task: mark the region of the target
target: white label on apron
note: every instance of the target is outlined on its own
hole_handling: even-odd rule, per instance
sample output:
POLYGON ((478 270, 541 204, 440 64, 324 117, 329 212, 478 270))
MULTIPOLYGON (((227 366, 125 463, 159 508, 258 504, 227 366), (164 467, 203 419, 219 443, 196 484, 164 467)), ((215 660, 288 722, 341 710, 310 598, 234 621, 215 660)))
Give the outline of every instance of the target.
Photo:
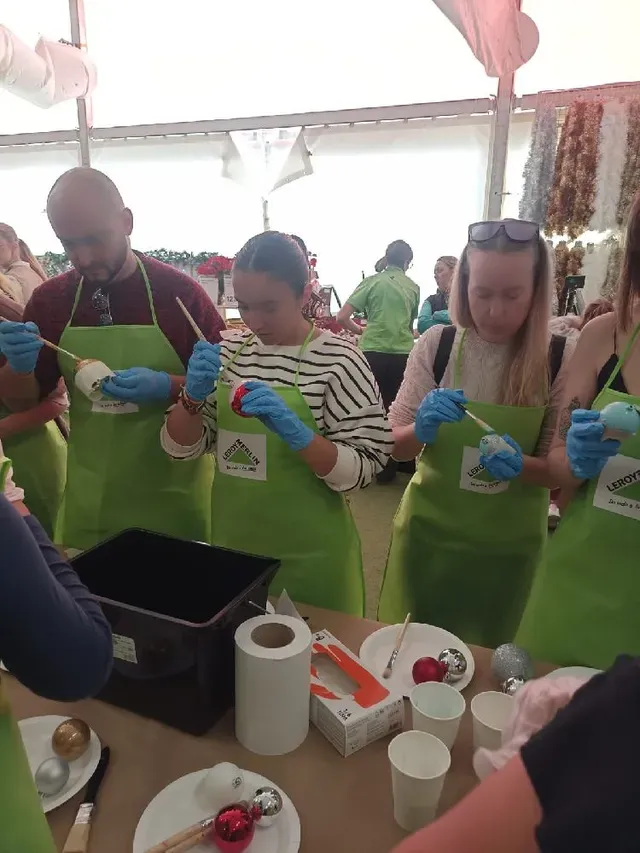
POLYGON ((92 412, 97 413, 105 413, 118 415, 123 414, 135 413, 139 411, 139 407, 136 403, 119 401, 115 400, 104 399, 92 403, 92 412))
POLYGON ((622 455, 611 457, 600 474, 594 494, 593 505, 598 508, 635 519, 640 519, 640 460, 622 455))
POLYGON ((480 452, 478 448, 465 446, 463 450, 460 480, 460 488, 467 491, 489 494, 501 493, 509 489, 509 482, 495 480, 487 470, 480 463, 480 452))
POLYGON ((255 480, 266 481, 267 477, 266 436, 261 434, 247 434, 231 432, 223 429, 218 431, 217 448, 217 463, 220 471, 229 475, 255 480))
POLYGON ((114 658, 135 664, 138 663, 136 648, 134 640, 128 637, 114 633, 112 636, 113 644, 113 654, 114 658))

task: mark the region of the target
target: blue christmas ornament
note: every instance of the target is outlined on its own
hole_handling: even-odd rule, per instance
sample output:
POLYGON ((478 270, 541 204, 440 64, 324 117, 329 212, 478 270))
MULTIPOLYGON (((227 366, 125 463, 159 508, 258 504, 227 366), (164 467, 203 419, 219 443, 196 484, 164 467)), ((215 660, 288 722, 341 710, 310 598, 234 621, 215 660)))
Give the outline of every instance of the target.
POLYGON ((600 421, 605 427, 604 438, 612 438, 622 440, 635 434, 640 428, 640 414, 635 406, 619 401, 608 404, 600 411, 600 421))

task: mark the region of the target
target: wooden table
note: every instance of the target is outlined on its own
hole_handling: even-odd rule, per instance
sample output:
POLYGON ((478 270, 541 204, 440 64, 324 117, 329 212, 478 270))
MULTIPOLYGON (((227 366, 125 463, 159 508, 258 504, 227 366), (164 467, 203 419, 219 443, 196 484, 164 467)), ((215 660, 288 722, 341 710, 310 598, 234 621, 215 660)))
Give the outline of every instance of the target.
MULTIPOLYGON (((207 735, 199 739, 93 699, 65 706, 38 698, 11 678, 5 679, 17 718, 47 714, 76 715, 86 720, 111 749, 111 766, 101 789, 91 842, 91 853, 131 853, 134 834, 140 816, 152 798, 169 783, 183 775, 226 760, 266 776, 290 795, 300 815, 302 830, 301 853, 325 853, 329 850, 387 853, 405 835, 394 823, 387 751, 389 738, 383 739, 344 759, 312 725, 307 741, 294 753, 279 757, 261 757, 245 751, 234 738, 232 712, 207 735)), ((466 712, 452 755, 452 763, 443 792, 440 810, 445 810, 466 794, 476 782, 471 764, 472 746, 470 710, 466 712)), ((327 629, 356 653, 368 635, 379 627, 379 623, 303 606, 300 611, 309 617, 312 630, 327 629)), ((490 650, 472 647, 476 665, 473 681, 464 692, 468 706, 474 694, 497 687, 490 673, 490 650)), ((80 801, 80 795, 48 816, 58 848, 62 848, 80 801)), ((405 727, 410 729, 410 713, 408 707, 405 727)), ((539 675, 552 667, 540 667, 539 675)))

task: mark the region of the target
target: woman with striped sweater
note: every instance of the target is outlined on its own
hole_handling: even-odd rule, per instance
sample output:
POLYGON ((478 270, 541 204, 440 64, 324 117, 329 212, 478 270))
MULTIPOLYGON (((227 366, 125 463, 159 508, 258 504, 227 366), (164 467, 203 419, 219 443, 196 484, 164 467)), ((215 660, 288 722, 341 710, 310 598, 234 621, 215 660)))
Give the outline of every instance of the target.
POLYGON ((199 341, 189 363, 184 389, 176 406, 169 413, 161 438, 165 451, 175 459, 191 459, 210 451, 216 453, 217 467, 212 496, 213 544, 280 559, 281 566, 271 591, 286 590, 298 601, 361 615, 365 604, 360 542, 344 493, 367 486, 386 463, 393 444, 380 394, 366 359, 351 344, 313 326, 302 312, 309 295, 308 263, 301 249, 288 235, 268 231, 249 240, 236 257, 232 278, 241 316, 249 329, 216 346, 199 341))

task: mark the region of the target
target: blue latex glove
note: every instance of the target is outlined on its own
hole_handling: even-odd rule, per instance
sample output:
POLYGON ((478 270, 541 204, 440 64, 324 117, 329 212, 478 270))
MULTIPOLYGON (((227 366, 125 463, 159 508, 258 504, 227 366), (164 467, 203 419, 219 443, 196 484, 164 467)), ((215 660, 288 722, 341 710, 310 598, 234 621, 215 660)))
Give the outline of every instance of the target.
POLYGON ((447 309, 445 309, 434 312, 433 317, 434 324, 439 324, 450 325, 451 323, 450 317, 449 313, 447 309))
POLYGON ((598 476, 609 459, 617 454, 621 444, 619 440, 602 438, 605 427, 599 420, 599 412, 590 410, 577 409, 572 412, 571 419, 572 423, 567 435, 566 448, 571 470, 575 477, 581 479, 591 479, 598 476))
POLYGON ((480 463, 491 475, 495 480, 502 481, 507 481, 515 478, 520 475, 523 467, 523 462, 522 451, 519 445, 508 435, 506 434, 501 437, 507 444, 513 448, 516 452, 512 453, 506 450, 500 450, 495 453, 480 456, 480 463))
POLYGON ((285 403, 282 399, 273 389, 261 382, 251 381, 244 383, 249 392, 242 397, 241 403, 242 413, 257 417, 272 431, 285 441, 288 446, 294 451, 299 451, 307 447, 313 439, 315 434, 285 403))
POLYGON ((220 344, 213 345, 205 341, 197 341, 188 363, 185 385, 186 392, 193 400, 204 401, 213 391, 221 369, 220 344))
POLYGON ((419 441, 426 444, 433 444, 436 438, 438 427, 443 423, 452 423, 461 421, 465 416, 465 412, 462 406, 468 402, 462 390, 440 389, 434 389, 427 394, 418 408, 415 423, 415 434, 419 441))
POLYGON ((44 345, 42 340, 37 337, 39 330, 35 323, 31 322, 26 323, 3 321, 0 325, 0 351, 6 358, 11 369, 18 373, 28 374, 34 371, 40 351, 44 345))
POLYGON ((114 375, 106 379, 102 384, 102 390, 105 395, 117 400, 125 402, 145 403, 169 400, 171 389, 171 380, 167 372, 155 371, 141 366, 120 371, 115 371, 114 375))

